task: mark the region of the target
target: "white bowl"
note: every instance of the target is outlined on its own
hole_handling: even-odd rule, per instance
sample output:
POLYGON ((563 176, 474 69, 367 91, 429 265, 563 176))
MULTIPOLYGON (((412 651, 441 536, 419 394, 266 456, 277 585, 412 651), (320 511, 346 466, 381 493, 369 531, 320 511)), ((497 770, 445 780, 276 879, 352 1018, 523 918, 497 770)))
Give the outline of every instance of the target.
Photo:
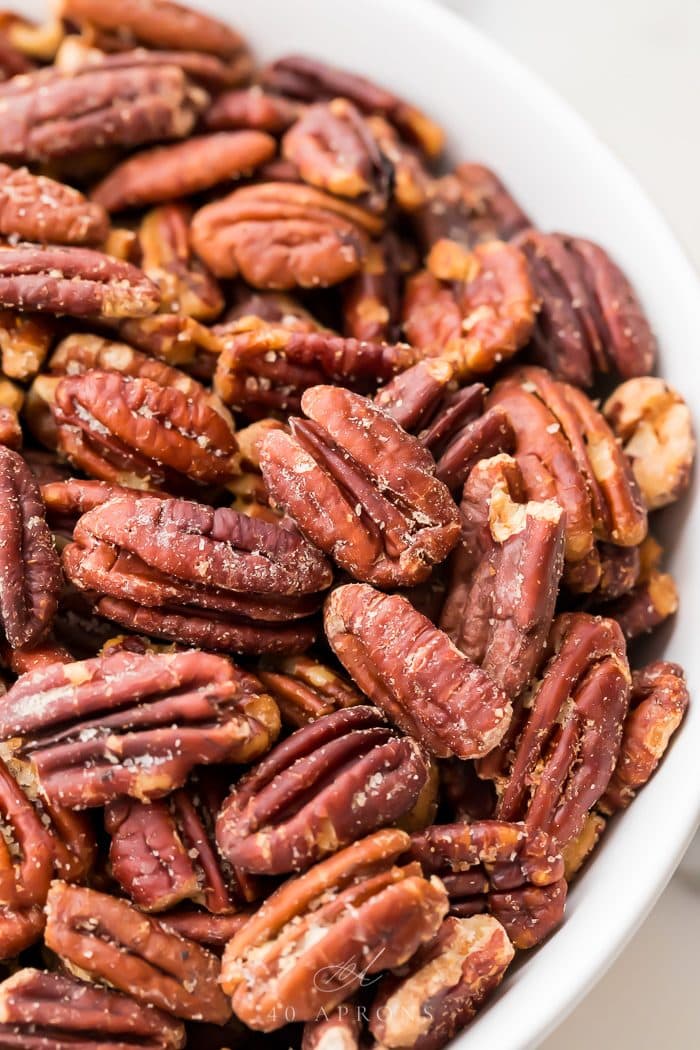
MULTIPOLYGON (((588 236, 603 244, 630 275, 661 341, 660 371, 694 405, 700 405, 700 374, 693 346, 700 332, 700 288, 696 276, 662 218, 631 176, 584 123, 553 91, 468 23, 428 0, 293 0, 263 0, 236 4, 226 0, 198 0, 199 6, 231 22, 249 37, 260 59, 302 50, 371 77, 421 106, 446 126, 453 157, 483 161, 497 170, 540 227, 588 236)), ((570 893, 565 924, 506 979, 497 996, 452 1046, 472 1050, 521 1050, 538 1044, 596 982, 640 924, 670 878, 700 819, 700 705, 692 707, 661 769, 623 817, 609 829, 597 856, 570 893)), ((670 629, 662 632, 664 655, 685 665, 692 692, 700 674, 700 649, 694 627, 700 620, 700 550, 700 504, 688 500, 664 516, 662 533, 673 546, 669 562, 680 583, 682 610, 670 629)), ((44 14, 41 4, 32 0, 22 13, 44 14)), ((657 638, 646 648, 656 657, 661 650, 657 638)))

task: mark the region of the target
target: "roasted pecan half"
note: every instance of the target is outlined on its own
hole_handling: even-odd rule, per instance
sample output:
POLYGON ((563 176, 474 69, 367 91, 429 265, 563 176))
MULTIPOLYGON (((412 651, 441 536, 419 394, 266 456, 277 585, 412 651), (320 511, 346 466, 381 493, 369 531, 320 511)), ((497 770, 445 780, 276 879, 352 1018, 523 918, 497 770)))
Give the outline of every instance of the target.
POLYGON ((184 1025, 159 1009, 139 1004, 132 998, 110 989, 87 984, 64 975, 24 967, 0 984, 0 1045, 5 1050, 100 1050, 125 1050, 134 1046, 148 1050, 181 1050, 185 1045, 184 1025))
POLYGON ((408 856, 420 862, 425 873, 439 875, 449 895, 451 913, 461 917, 488 911, 504 926, 513 945, 520 949, 534 947, 562 921, 566 897, 563 861, 556 843, 544 832, 518 824, 496 821, 483 822, 435 825, 413 836, 408 856))
POLYGON ((369 245, 368 235, 378 235, 382 228, 381 220, 360 207, 311 187, 284 182, 267 182, 235 190, 227 197, 206 206, 196 213, 192 225, 192 242, 195 250, 214 274, 220 277, 232 277, 240 273, 253 287, 286 290, 296 287, 316 287, 336 284, 357 272, 369 245))
POLYGON ((37 482, 29 468, 20 455, 0 444, 0 529, 3 539, 0 549, 0 622, 6 638, 12 648, 30 647, 36 644, 48 629, 55 614, 61 579, 58 557, 45 517, 45 512, 37 482))
POLYGON ((645 376, 629 380, 616 388, 603 407, 604 414, 632 463, 632 468, 647 509, 654 510, 674 502, 688 488, 696 447, 691 416, 685 401, 679 393, 658 377, 645 376))
POLYGON ((428 778, 428 767, 416 741, 398 736, 371 707, 359 706, 333 712, 298 730, 237 783, 218 815, 216 835, 219 849, 229 861, 244 870, 259 874, 281 874, 305 869, 328 854, 381 827, 395 823, 415 804, 428 778))
POLYGON ((225 996, 218 986, 219 961, 213 954, 170 930, 152 916, 145 915, 129 903, 91 889, 73 886, 61 881, 53 881, 49 892, 47 906, 46 945, 55 952, 69 971, 109 985, 129 995, 137 1001, 186 1019, 224 1023, 231 1014, 225 996))
POLYGON ((653 568, 649 572, 644 571, 633 588, 627 593, 616 599, 606 602, 599 606, 601 613, 617 621, 628 641, 653 631, 678 611, 679 599, 677 587, 672 575, 653 568))
POLYGON ((560 615, 554 623, 550 639, 553 654, 543 670, 541 680, 529 696, 523 694, 515 711, 512 726, 498 748, 480 762, 480 775, 495 778, 499 796, 496 817, 506 821, 524 820, 529 829, 544 829, 563 847, 581 832, 586 816, 606 790, 618 758, 629 700, 631 679, 622 632, 613 620, 576 613, 560 615))
POLYGON ((225 92, 217 97, 203 115, 202 120, 207 129, 213 131, 238 130, 254 130, 263 131, 275 135, 285 131, 296 121, 302 110, 302 106, 293 101, 266 91, 257 84, 249 88, 225 92))
MULTIPOLYGON (((71 534, 78 517, 116 497, 133 495, 135 490, 107 482, 70 478, 65 480, 47 482, 41 486, 41 495, 45 505, 47 518, 53 529, 71 534)), ((157 493, 146 490, 143 494, 166 498, 157 493)))
POLYGON ((291 434, 277 430, 267 435, 261 451, 261 469, 273 501, 285 508, 310 540, 353 576, 383 586, 408 586, 428 578, 432 566, 445 558, 456 542, 459 532, 457 509, 447 489, 435 476, 435 462, 417 439, 405 433, 385 412, 363 397, 339 387, 319 386, 304 391, 301 406, 308 419, 291 418, 291 434))
POLYGON ((638 791, 651 777, 665 754, 671 739, 683 720, 689 703, 689 695, 683 670, 678 665, 665 661, 657 661, 633 673, 629 712, 625 720, 619 757, 611 781, 598 807, 605 813, 610 814, 629 805, 638 791))
POLYGON ((258 670, 258 676, 279 707, 283 723, 297 729, 339 709, 353 707, 364 702, 362 695, 343 677, 331 668, 308 656, 291 656, 282 659, 274 664, 266 664, 258 670))
POLYGON ((234 1013, 251 1028, 270 1032, 286 1023, 285 1011, 299 1021, 315 1019, 321 1010, 329 1011, 356 992, 364 977, 403 964, 436 933, 449 905, 440 881, 424 879, 417 863, 401 867, 394 864, 411 840, 399 830, 384 830, 375 833, 325 860, 300 877, 288 881, 273 894, 230 941, 224 954, 221 979, 223 990, 232 997, 234 1013))
POLYGON ((161 797, 182 784, 194 765, 228 761, 248 761, 266 751, 279 729, 279 717, 274 701, 261 691, 260 682, 221 657, 194 651, 170 653, 135 653, 119 649, 105 656, 73 664, 54 664, 21 676, 5 697, 0 714, 0 738, 8 743, 6 748, 32 760, 43 793, 50 803, 76 808, 100 805, 122 794, 144 800, 161 797))
POLYGON ((73 188, 49 178, 32 174, 26 168, 14 169, 0 163, 0 234, 33 242, 75 245, 100 245, 107 236, 109 219, 101 204, 88 201, 83 194, 73 188))
POLYGON ((434 941, 422 947, 410 962, 406 975, 385 977, 374 1000, 370 1016, 370 1029, 380 1047, 395 1050, 439 1050, 472 1019, 485 999, 497 987, 513 957, 514 950, 503 927, 492 916, 474 916, 463 919, 449 917, 443 922, 434 941))
POLYGON ((501 739, 510 721, 511 703, 488 675, 460 653, 445 633, 436 628, 401 595, 385 595, 364 584, 340 586, 326 599, 325 628, 329 643, 360 689, 398 725, 424 744, 430 752, 438 757, 470 758, 487 754, 501 739))
POLYGON ((502 455, 476 463, 467 480, 460 508, 461 538, 451 560, 451 578, 439 625, 470 660, 481 666, 511 699, 518 695, 541 664, 552 621, 563 567, 565 524, 561 507, 553 500, 538 502, 525 500, 521 471, 513 457, 502 455))
POLYGON ((85 317, 117 318, 146 316, 156 311, 160 301, 160 295, 156 286, 137 267, 88 248, 44 246, 24 243, 0 246, 0 307, 85 317))

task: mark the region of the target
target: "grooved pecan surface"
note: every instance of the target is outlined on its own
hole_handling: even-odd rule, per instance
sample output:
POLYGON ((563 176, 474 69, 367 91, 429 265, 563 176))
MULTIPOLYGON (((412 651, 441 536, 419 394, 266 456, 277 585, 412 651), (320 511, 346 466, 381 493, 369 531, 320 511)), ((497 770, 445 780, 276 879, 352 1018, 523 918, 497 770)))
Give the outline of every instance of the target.
POLYGON ((26 168, 14 169, 0 163, 0 234, 40 243, 100 245, 107 236, 109 222, 106 212, 100 204, 89 201, 77 190, 49 178, 32 174, 26 168))
POLYGON ((293 124, 302 111, 302 107, 293 101, 266 91, 257 84, 253 87, 225 92, 217 97, 203 115, 202 119, 206 129, 214 131, 237 130, 256 130, 275 135, 284 131, 293 124))
POLYGON ((325 629, 331 647, 363 692, 403 729, 419 740, 436 756, 469 758, 487 754, 501 739, 510 721, 511 703, 489 676, 458 651, 449 638, 400 595, 385 595, 364 584, 338 587, 327 599, 325 610, 325 629))

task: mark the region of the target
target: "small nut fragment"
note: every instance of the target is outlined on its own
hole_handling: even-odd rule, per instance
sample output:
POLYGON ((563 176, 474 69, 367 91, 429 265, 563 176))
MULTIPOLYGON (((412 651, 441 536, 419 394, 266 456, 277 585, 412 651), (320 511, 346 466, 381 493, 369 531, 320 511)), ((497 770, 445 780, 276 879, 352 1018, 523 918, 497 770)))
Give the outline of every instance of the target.
POLYGON ((318 1019, 307 1022, 304 1027, 301 1050, 361 1050, 361 1033, 357 1007, 351 1004, 342 1004, 318 1019))
POLYGON ((363 703, 363 697, 349 682, 331 668, 307 656, 294 656, 284 658, 274 664, 266 664, 258 670, 258 676, 279 707, 283 723, 295 729, 300 728, 336 710, 355 706, 363 703))
MULTIPOLYGON (((4 376, 22 381, 32 378, 41 368, 55 337, 55 322, 46 316, 21 313, 10 310, 0 310, 0 353, 2 361, 2 372, 4 376)), ((21 408, 21 394, 18 403, 8 401, 6 396, 0 396, 0 402, 17 411, 21 408)))

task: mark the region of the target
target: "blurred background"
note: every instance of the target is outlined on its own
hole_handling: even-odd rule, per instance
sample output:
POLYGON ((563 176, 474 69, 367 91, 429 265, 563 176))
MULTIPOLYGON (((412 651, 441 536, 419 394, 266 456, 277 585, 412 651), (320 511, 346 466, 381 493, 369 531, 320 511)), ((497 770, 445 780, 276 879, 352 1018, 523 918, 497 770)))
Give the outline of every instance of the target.
MULTIPOLYGON (((588 0, 584 5, 553 0, 441 0, 499 42, 567 99, 635 174, 670 223, 700 271, 700 141, 697 106, 700 98, 700 0, 588 0)), ((603 980, 559 1029, 543 1044, 540 1050, 692 1050, 700 1045, 700 996, 697 985, 697 945, 700 941, 700 838, 696 838, 679 870, 649 918, 603 980)), ((695 362, 700 333, 688 332, 689 361, 695 362)), ((612 896, 624 894, 624 886, 610 886, 612 896)), ((649 850, 654 848, 654 828, 649 828, 649 850)))

